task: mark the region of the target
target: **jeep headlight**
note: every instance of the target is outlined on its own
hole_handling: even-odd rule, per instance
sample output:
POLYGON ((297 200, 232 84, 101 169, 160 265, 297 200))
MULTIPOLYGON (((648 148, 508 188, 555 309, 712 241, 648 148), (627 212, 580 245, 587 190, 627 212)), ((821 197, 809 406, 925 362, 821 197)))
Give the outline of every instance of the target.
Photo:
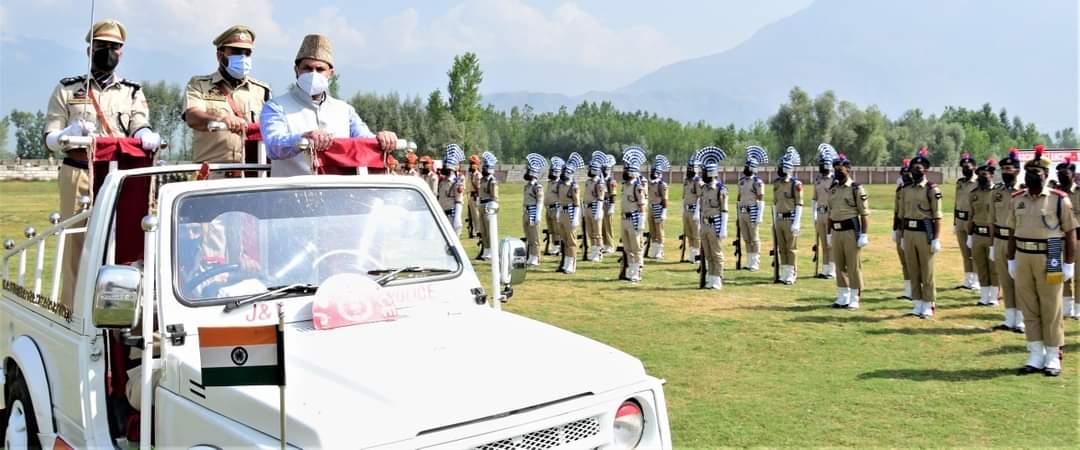
POLYGON ((644 415, 641 407, 639 403, 632 398, 623 402, 616 411, 614 422, 613 443, 613 448, 618 449, 635 449, 640 442, 643 436, 645 429, 644 415))

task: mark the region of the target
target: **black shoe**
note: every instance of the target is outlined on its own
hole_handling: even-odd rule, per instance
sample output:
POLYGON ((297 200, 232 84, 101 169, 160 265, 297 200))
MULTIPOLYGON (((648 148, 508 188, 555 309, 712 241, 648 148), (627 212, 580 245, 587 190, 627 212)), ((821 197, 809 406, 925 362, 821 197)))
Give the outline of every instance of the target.
POLYGON ((901 295, 896 297, 898 299, 912 300, 913 299, 909 296, 901 295))
POLYGON ((1004 324, 999 324, 994 326, 990 329, 993 331, 1012 331, 1015 329, 1012 327, 1010 327, 1004 324))
POLYGON ((1034 367, 1032 366, 1026 365, 1019 369, 1018 375, 1025 375, 1037 373, 1042 372, 1044 369, 1034 367))
POLYGON ((1025 332, 1025 330, 1021 328, 1017 327, 1014 327, 1010 330, 1013 332, 1019 334, 1024 334, 1025 332))
POLYGON ((827 279, 828 277, 827 275, 820 273, 819 273, 815 275, 814 278, 821 279, 827 279))
POLYGON ((1046 368, 1043 371, 1044 375, 1048 377, 1056 377, 1060 375, 1060 369, 1056 369, 1046 368))
POLYGON ((846 308, 846 305, 842 305, 837 303, 834 303, 830 306, 835 309, 839 309, 846 308))

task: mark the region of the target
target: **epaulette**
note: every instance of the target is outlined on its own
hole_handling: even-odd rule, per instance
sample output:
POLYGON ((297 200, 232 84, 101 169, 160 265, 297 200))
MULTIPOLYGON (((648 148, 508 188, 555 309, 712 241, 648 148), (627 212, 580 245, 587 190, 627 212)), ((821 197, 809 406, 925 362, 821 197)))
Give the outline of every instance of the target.
POLYGON ((118 83, 123 84, 129 86, 137 90, 141 88, 141 84, 137 82, 131 80, 125 79, 121 79, 118 83))
POLYGON ((1014 192, 1010 195, 1014 198, 1017 197, 1026 193, 1026 189, 1021 189, 1014 192))
POLYGON ((1004 182, 999 182, 994 184, 993 189, 996 189, 1005 187, 1005 186, 1004 182))
POLYGON ((65 86, 71 85, 76 83, 80 83, 85 81, 86 77, 85 75, 79 75, 81 76, 67 77, 62 79, 58 82, 65 86))
POLYGON ((247 81, 258 86, 262 87, 264 90, 264 102, 269 101, 272 97, 272 91, 270 85, 266 83, 256 79, 249 77, 248 76, 247 81))

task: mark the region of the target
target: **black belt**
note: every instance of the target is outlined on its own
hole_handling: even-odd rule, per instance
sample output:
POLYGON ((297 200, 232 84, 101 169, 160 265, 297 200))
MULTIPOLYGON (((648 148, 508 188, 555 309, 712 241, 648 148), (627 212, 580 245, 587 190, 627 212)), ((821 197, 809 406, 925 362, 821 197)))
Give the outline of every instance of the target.
POLYGON ((794 219, 796 213, 792 212, 786 212, 784 213, 778 213, 778 216, 783 219, 794 219))
POLYGON ((1015 238, 1016 244, 1016 250, 1024 253, 1035 254, 1046 254, 1048 247, 1047 239, 1033 239, 1015 238))
POLYGON ((980 226, 976 225, 974 228, 974 234, 981 236, 984 236, 989 237, 990 235, 990 227, 986 226, 980 226))
POLYGON ((830 229, 833 231, 840 231, 853 230, 858 229, 861 225, 858 218, 845 219, 847 220, 836 221, 830 220, 830 229))
POLYGON ((492 199, 482 199, 478 202, 481 204, 486 204, 491 202, 495 200, 492 199))
POLYGON ((749 213, 750 211, 751 206, 741 206, 743 207, 738 207, 738 209, 740 212, 744 212, 749 213))
POLYGON ((454 214, 455 210, 456 209, 446 209, 445 208, 444 213, 448 215, 454 214))
POLYGON ((1008 240, 1010 236, 1012 231, 1010 228, 999 226, 994 226, 994 237, 1005 240, 1008 240))
POLYGON ((720 222, 721 218, 719 217, 713 217, 709 216, 711 217, 707 217, 708 223, 713 224, 720 222))
POLYGON ((623 218, 631 219, 636 213, 624 213, 623 216, 623 218))
POLYGON ((576 205, 567 205, 562 207, 564 208, 562 209, 567 210, 571 210, 576 208, 576 205))
POLYGON ((956 219, 963 220, 968 220, 969 218, 969 212, 967 211, 963 211, 957 210, 953 212, 956 219))
POLYGON ((84 170, 88 170, 88 161, 77 160, 72 158, 65 157, 62 161, 63 164, 77 169, 84 170))

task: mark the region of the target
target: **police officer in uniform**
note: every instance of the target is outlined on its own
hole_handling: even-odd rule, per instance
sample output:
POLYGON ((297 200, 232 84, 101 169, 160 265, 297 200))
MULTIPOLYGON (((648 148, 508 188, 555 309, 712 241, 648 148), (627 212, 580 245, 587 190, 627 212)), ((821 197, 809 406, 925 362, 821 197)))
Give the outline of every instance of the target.
MULTIPOLYGON (((64 152, 59 175, 60 212, 63 220, 81 211, 79 199, 90 195, 91 183, 86 149, 65 149, 60 138, 92 135, 112 137, 135 137, 141 139, 143 150, 156 152, 161 142, 161 137, 150 128, 147 102, 139 84, 121 77, 114 72, 121 58, 126 37, 126 27, 114 20, 104 20, 94 24, 86 36, 91 60, 90 80, 85 75, 63 78, 52 92, 47 108, 44 140, 47 148, 54 153, 64 152)), ((65 246, 65 258, 60 303, 70 308, 73 304, 73 293, 84 236, 78 234, 68 236, 65 246)))
POLYGON ((583 158, 575 151, 567 159, 559 183, 559 203, 561 207, 559 222, 559 228, 563 247, 562 252, 562 263, 557 272, 572 274, 576 272, 576 265, 578 244, 576 231, 581 219, 581 213, 580 209, 581 201, 580 189, 576 182, 575 176, 576 172, 583 164, 583 158))
POLYGON ((483 215, 479 205, 479 187, 481 178, 480 169, 481 161, 478 155, 474 154, 469 156, 469 166, 466 181, 466 186, 469 196, 469 201, 468 205, 469 211, 469 217, 473 227, 469 231, 469 239, 474 238, 480 227, 480 223, 483 219, 483 215))
POLYGON ((833 181, 833 163, 837 158, 837 151, 829 144, 823 143, 818 146, 818 159, 819 171, 814 183, 814 191, 812 201, 813 208, 812 217, 815 228, 815 244, 818 248, 819 259, 822 263, 820 273, 815 274, 815 278, 831 279, 835 277, 835 265, 832 259, 832 253, 826 239, 829 229, 828 206, 828 195, 833 181))
POLYGON ((901 219, 901 232, 912 288, 913 309, 910 314, 926 319, 933 316, 936 306, 936 290, 934 272, 934 256, 941 250, 940 239, 941 200, 942 196, 939 186, 927 180, 926 175, 931 166, 925 146, 910 162, 912 184, 902 190, 899 215, 901 219))
POLYGON ((651 171, 651 177, 648 187, 650 210, 649 218, 650 250, 651 255, 645 256, 653 259, 664 259, 664 223, 667 217, 668 191, 668 185, 663 176, 670 168, 670 161, 663 155, 656 155, 651 171))
POLYGON ((829 217, 829 232, 826 238, 833 254, 833 260, 837 266, 836 280, 838 288, 837 300, 833 303, 833 308, 845 308, 856 311, 860 306, 860 297, 863 286, 860 255, 861 249, 870 243, 867 235, 869 210, 867 202, 868 196, 863 186, 853 181, 850 173, 851 163, 844 154, 839 154, 833 164, 836 172, 834 181, 829 191, 828 211, 829 217))
POLYGON ((977 274, 980 287, 980 299, 977 306, 996 306, 998 302, 998 280, 992 266, 991 256, 993 244, 993 238, 991 231, 993 220, 991 207, 992 199, 993 178, 996 170, 994 160, 989 160, 983 165, 979 166, 976 170, 976 187, 968 194, 972 212, 968 225, 968 237, 965 244, 970 250, 975 270, 977 274))
POLYGON ((701 164, 697 158, 699 152, 694 152, 687 161, 686 172, 683 183, 683 244, 686 248, 686 252, 689 256, 679 262, 696 262, 701 248, 701 225, 700 196, 705 184, 699 174, 701 164))
MULTIPOLYGON (((498 184, 495 175, 495 169, 497 162, 496 156, 486 151, 481 156, 482 161, 481 172, 482 177, 478 185, 478 205, 482 212, 488 203, 494 202, 498 202, 498 184)), ((488 247, 490 236, 489 224, 486 213, 482 213, 480 223, 480 245, 482 249, 480 259, 486 260, 490 260, 492 249, 488 247)))
POLYGON ((903 294, 897 298, 911 300, 911 278, 909 268, 903 250, 903 246, 900 237, 902 230, 901 226, 902 222, 899 213, 904 188, 912 184, 912 179, 910 171, 910 159, 903 159, 901 166, 894 198, 894 208, 892 232, 892 238, 895 244, 902 271, 904 284, 903 294))
POLYGON ((789 146, 784 155, 778 160, 777 177, 773 183, 774 216, 773 221, 776 241, 775 246, 779 256, 779 281, 787 285, 795 284, 797 276, 796 255, 798 235, 801 229, 801 223, 803 200, 803 185, 792 173, 793 169, 801 164, 801 158, 798 152, 793 146, 789 146))
POLYGON ((410 176, 414 176, 419 177, 420 175, 417 166, 418 158, 414 151, 408 150, 405 156, 405 160, 403 169, 401 171, 401 175, 410 176))
POLYGON ((390 175, 398 175, 398 161, 391 155, 387 155, 386 167, 387 167, 385 174, 390 175))
MULTIPOLYGON (((1065 161, 1057 165, 1057 180, 1052 182, 1054 188, 1066 193, 1075 206, 1080 200, 1080 188, 1076 183, 1076 161, 1072 155, 1066 157, 1065 161)), ((1068 319, 1080 319, 1080 308, 1074 302, 1080 292, 1080 284, 1075 281, 1075 272, 1073 278, 1064 283, 1063 304, 1063 318, 1068 319)), ((1074 208, 1074 221, 1080 227, 1080 208, 1074 208)), ((1080 233, 1080 229, 1069 231, 1074 234, 1080 233)))
POLYGON ((1025 183, 1027 189, 1014 193, 1008 224, 1014 231, 1009 241, 1007 271, 1013 277, 1019 306, 1023 312, 1029 357, 1021 370, 1021 374, 1041 372, 1048 376, 1059 376, 1061 369, 1061 348, 1064 344, 1064 332, 1062 314, 1062 283, 1074 274, 1075 224, 1071 200, 1066 193, 1050 189, 1046 184, 1051 163, 1043 155, 1044 147, 1040 144, 1035 147, 1035 158, 1025 164, 1025 183))
POLYGON ((1007 257, 1008 243, 1013 231, 1008 224, 1008 219, 1012 212, 1012 195, 1025 189, 1024 185, 1018 180, 1020 165, 1018 153, 1015 147, 1009 150, 1009 155, 999 162, 1002 181, 995 186, 992 192, 990 209, 993 220, 992 232, 994 237, 994 248, 991 254, 1001 294, 1005 305, 1005 321, 992 329, 1024 333, 1024 327, 1023 314, 1017 306, 1014 281, 1008 272, 1007 257))
POLYGON ((747 146, 747 154, 742 176, 739 178, 737 201, 739 226, 742 240, 742 246, 748 253, 748 264, 743 268, 750 271, 757 271, 760 267, 760 241, 758 228, 763 219, 764 209, 764 189, 763 182, 756 174, 756 168, 768 163, 767 153, 761 146, 747 146))
POLYGON ((269 85, 249 76, 255 35, 248 27, 237 25, 226 30, 213 41, 217 50, 216 57, 219 64, 215 72, 205 75, 192 77, 187 85, 182 118, 193 131, 192 141, 193 159, 197 162, 222 163, 246 163, 245 146, 247 124, 259 124, 259 116, 265 102, 272 98, 269 85), (215 122, 220 125, 226 128, 210 130, 207 126, 215 122))
POLYGON ((527 252, 527 266, 539 266, 539 241, 540 210, 545 204, 544 186, 537 179, 547 165, 547 160, 541 155, 532 152, 526 156, 527 163, 524 178, 526 183, 523 189, 523 228, 526 236, 527 252))
POLYGON ((954 229, 960 248, 965 276, 963 283, 959 288, 974 290, 979 288, 979 285, 971 256, 971 251, 966 244, 968 234, 967 230, 972 212, 969 198, 969 194, 976 184, 974 170, 976 163, 967 151, 961 154, 960 165, 963 176, 957 180, 955 187, 956 191, 954 207, 954 229))
POLYGON ((646 153, 639 147, 628 147, 623 152, 622 158, 624 166, 623 171, 622 191, 620 195, 620 210, 622 214, 621 229, 621 239, 625 254, 627 267, 627 278, 633 283, 639 282, 641 278, 641 270, 643 263, 643 249, 641 245, 641 239, 643 234, 647 200, 647 193, 640 180, 640 166, 646 162, 646 153))
POLYGON ((456 144, 449 144, 445 151, 441 173, 437 175, 435 190, 436 196, 442 209, 447 216, 459 236, 462 228, 464 181, 457 173, 457 167, 465 157, 463 150, 456 144))
POLYGON ((585 239, 588 239, 589 247, 589 253, 587 257, 589 261, 600 262, 603 248, 602 231, 602 223, 605 210, 604 204, 606 197, 606 182, 602 176, 601 170, 606 161, 606 155, 602 152, 596 151, 592 155, 588 168, 588 178, 585 184, 584 225, 585 239))
POLYGON ((602 168, 602 175, 604 179, 606 187, 606 195, 604 205, 604 213, 602 227, 603 253, 614 253, 615 249, 615 242, 613 230, 613 216, 615 215, 617 182, 612 175, 612 171, 616 163, 615 155, 605 154, 605 162, 602 168))
POLYGON ((419 175, 433 192, 437 192, 438 187, 439 177, 434 168, 434 161, 430 156, 425 155, 420 158, 420 161, 419 175))
POLYGON ((560 196, 560 186, 559 179, 566 162, 561 158, 557 156, 553 156, 550 161, 551 162, 548 177, 548 185, 545 190, 545 194, 544 198, 546 210, 545 219, 550 241, 550 250, 549 255, 561 255, 562 240, 559 224, 559 218, 561 213, 560 196))
POLYGON ((723 150, 713 146, 709 146, 701 149, 695 154, 694 161, 701 163, 704 168, 704 176, 699 187, 700 211, 701 221, 699 229, 700 235, 701 257, 705 258, 706 276, 705 289, 713 289, 718 290, 722 288, 724 259, 723 245, 728 233, 728 194, 725 186, 719 176, 719 166, 726 156, 723 150))

